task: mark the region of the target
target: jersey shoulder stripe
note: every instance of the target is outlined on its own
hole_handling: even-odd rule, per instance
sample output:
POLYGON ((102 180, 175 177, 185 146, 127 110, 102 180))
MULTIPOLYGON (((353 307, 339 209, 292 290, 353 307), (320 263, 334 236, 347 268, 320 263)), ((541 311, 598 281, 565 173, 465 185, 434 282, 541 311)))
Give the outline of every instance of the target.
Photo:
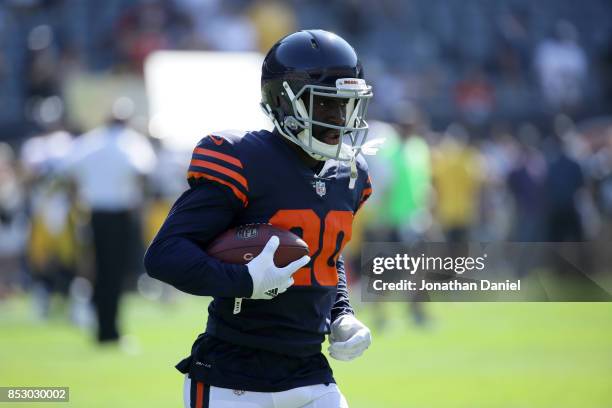
POLYGON ((222 153, 209 149, 198 147, 194 148, 194 155, 199 155, 213 157, 226 162, 242 169, 243 166, 241 161, 227 154, 222 153))
POLYGON ((213 134, 202 139, 193 150, 192 156, 187 176, 190 186, 194 186, 205 180, 209 182, 216 183, 228 189, 231 193, 242 205, 246 207, 248 203, 249 185, 244 170, 244 165, 234 145, 236 141, 235 138, 229 138, 224 135, 213 134))
POLYGON ((248 183, 244 176, 240 173, 226 166, 209 161, 205 160, 200 160, 196 158, 192 158, 190 165, 190 171, 199 172, 210 173, 210 170, 224 175, 230 178, 235 182, 242 186, 248 191, 248 183))
POLYGON ((204 179, 215 182, 224 186, 230 189, 235 196, 242 204, 245 208, 248 204, 248 199, 246 194, 240 190, 232 183, 222 179, 205 173, 188 171, 188 177, 191 184, 196 185, 200 180, 204 179))

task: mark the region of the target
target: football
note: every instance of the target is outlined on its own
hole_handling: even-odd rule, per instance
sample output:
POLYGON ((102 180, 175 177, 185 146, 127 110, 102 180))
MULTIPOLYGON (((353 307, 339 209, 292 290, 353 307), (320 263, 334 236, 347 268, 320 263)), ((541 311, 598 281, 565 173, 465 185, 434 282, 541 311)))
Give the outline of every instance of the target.
POLYGON ((239 264, 246 264, 259 254, 263 249, 268 241, 273 236, 279 237, 279 246, 275 252, 274 261, 277 267, 283 267, 309 253, 308 245, 299 237, 290 231, 278 228, 268 224, 248 224, 228 230, 219 236, 206 248, 206 252, 211 256, 225 262, 239 264))

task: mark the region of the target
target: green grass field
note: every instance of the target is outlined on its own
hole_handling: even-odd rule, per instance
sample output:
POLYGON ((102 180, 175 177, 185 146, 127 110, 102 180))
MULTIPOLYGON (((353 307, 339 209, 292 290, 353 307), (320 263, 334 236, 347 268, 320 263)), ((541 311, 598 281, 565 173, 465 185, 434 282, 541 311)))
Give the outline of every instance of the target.
MULTIPOLYGON (((425 329, 417 329, 409 323, 405 312, 406 304, 394 303, 383 305, 390 318, 387 331, 375 333, 373 345, 362 358, 348 363, 332 361, 337 380, 352 408, 433 407, 540 407, 563 408, 612 407, 612 303, 433 303, 426 306, 433 322, 425 329)), ((96 348, 89 335, 74 327, 56 315, 44 324, 32 319, 27 298, 17 298, 0 304, 0 386, 70 386, 70 403, 50 405, 94 408, 149 407, 181 407, 182 377, 172 366, 188 353, 193 339, 203 328, 208 300, 182 296, 172 305, 154 303, 134 295, 125 299, 123 319, 125 331, 137 340, 136 353, 127 353, 117 348, 96 348)), ((367 323, 372 323, 372 313, 361 305, 358 315, 367 323)), ((16 407, 41 406, 46 404, 19 403, 16 407)), ((0 402, 0 408, 12 405, 0 402)))

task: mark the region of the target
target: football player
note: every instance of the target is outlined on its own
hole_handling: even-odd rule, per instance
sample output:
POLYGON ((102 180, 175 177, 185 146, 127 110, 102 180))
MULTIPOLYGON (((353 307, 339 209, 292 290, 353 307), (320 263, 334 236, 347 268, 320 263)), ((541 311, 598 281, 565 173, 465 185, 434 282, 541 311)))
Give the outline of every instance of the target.
POLYGON ((331 358, 347 361, 360 356, 371 343, 370 330, 356 318, 349 302, 342 252, 350 238, 353 217, 372 192, 365 161, 360 153, 367 136, 366 109, 373 90, 365 82, 361 64, 353 48, 340 36, 321 30, 307 30, 288 35, 273 46, 264 59, 261 79, 262 107, 274 124, 274 131, 220 132, 205 137, 195 146, 188 173, 189 188, 176 202, 144 258, 148 274, 190 294, 212 297, 206 329, 194 342, 190 355, 175 366, 185 375, 184 399, 186 407, 304 407, 331 408, 346 407, 347 403, 335 383, 330 366, 321 351, 325 336, 329 333, 331 358), (209 256, 203 250, 208 243, 229 228, 250 223, 266 223, 298 233, 309 246, 310 254, 281 269, 274 264, 273 255, 280 241, 273 236, 261 253, 246 265, 224 263, 209 256))

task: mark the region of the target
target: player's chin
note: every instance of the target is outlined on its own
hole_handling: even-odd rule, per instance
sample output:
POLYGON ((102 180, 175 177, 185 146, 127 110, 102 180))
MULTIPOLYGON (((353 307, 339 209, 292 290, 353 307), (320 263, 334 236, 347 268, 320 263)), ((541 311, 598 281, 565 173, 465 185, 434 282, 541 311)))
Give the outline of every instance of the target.
POLYGON ((340 135, 338 131, 334 130, 330 130, 325 132, 319 137, 317 137, 318 140, 324 143, 331 145, 336 145, 339 143, 340 139, 340 135))

